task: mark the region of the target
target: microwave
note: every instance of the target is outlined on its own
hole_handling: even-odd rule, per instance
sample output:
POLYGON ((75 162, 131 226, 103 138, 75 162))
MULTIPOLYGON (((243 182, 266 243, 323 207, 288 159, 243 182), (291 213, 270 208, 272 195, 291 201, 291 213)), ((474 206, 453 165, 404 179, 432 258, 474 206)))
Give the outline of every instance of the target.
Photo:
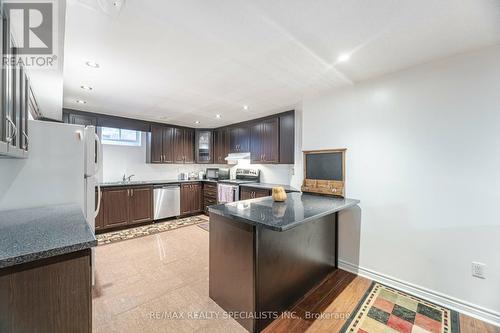
POLYGON ((206 178, 210 180, 218 180, 219 176, 219 168, 207 168, 206 171, 206 178))

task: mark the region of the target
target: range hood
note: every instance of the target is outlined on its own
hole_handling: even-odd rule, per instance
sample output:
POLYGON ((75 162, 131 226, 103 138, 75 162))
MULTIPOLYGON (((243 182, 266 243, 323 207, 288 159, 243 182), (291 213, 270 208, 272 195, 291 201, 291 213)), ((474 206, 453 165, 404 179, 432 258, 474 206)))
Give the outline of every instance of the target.
POLYGON ((224 159, 229 162, 227 163, 231 163, 235 164, 238 163, 239 160, 250 160, 250 153, 248 152, 245 153, 231 153, 224 159))

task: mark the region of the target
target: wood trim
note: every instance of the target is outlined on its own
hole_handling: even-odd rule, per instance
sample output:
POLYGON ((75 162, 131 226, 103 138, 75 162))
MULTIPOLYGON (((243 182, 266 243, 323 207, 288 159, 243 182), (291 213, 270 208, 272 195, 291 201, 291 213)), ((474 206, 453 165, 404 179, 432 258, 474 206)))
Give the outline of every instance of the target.
POLYGON ((346 166, 345 157, 347 149, 345 148, 340 148, 338 149, 308 150, 303 151, 303 172, 304 178, 302 188, 300 189, 304 192, 321 194, 325 195, 338 196, 345 197, 345 184, 346 166), (310 179, 306 178, 307 176, 307 158, 306 158, 308 154, 327 154, 329 153, 342 153, 342 180, 338 181, 318 179, 310 179))

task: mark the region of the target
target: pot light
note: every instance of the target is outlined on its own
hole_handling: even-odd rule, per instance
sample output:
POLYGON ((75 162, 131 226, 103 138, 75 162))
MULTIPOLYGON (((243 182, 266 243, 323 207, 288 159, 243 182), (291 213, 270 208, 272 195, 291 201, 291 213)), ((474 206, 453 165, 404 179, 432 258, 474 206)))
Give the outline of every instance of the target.
POLYGON ((87 102, 83 100, 76 100, 76 103, 82 104, 86 104, 87 102))
POLYGON ((216 118, 219 119, 221 119, 221 114, 216 114, 216 118))
POLYGON ((244 105, 243 108, 243 110, 247 111, 249 109, 248 105, 244 105))
POLYGON ((98 63, 90 61, 88 61, 87 60, 86 65, 92 68, 98 68, 101 66, 98 63))
POLYGON ((350 54, 346 53, 342 53, 344 54, 340 54, 337 59, 338 62, 347 62, 350 58, 350 54))
POLYGON ((83 86, 82 84, 81 89, 89 91, 93 90, 93 87, 84 85, 83 86))
POLYGON ((195 121, 195 124, 200 124, 200 121, 195 121))

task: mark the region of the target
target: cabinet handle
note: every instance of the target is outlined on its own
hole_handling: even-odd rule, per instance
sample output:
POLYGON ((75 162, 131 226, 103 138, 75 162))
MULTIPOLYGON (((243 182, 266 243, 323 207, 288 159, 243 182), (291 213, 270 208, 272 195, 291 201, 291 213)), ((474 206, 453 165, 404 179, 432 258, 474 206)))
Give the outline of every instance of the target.
POLYGON ((12 130, 12 134, 7 138, 6 137, 6 141, 9 143, 12 142, 12 141, 17 134, 17 128, 15 124, 11 119, 10 116, 6 116, 7 127, 12 130))
POLYGON ((135 190, 131 189, 131 196, 134 196, 134 191, 135 190))

